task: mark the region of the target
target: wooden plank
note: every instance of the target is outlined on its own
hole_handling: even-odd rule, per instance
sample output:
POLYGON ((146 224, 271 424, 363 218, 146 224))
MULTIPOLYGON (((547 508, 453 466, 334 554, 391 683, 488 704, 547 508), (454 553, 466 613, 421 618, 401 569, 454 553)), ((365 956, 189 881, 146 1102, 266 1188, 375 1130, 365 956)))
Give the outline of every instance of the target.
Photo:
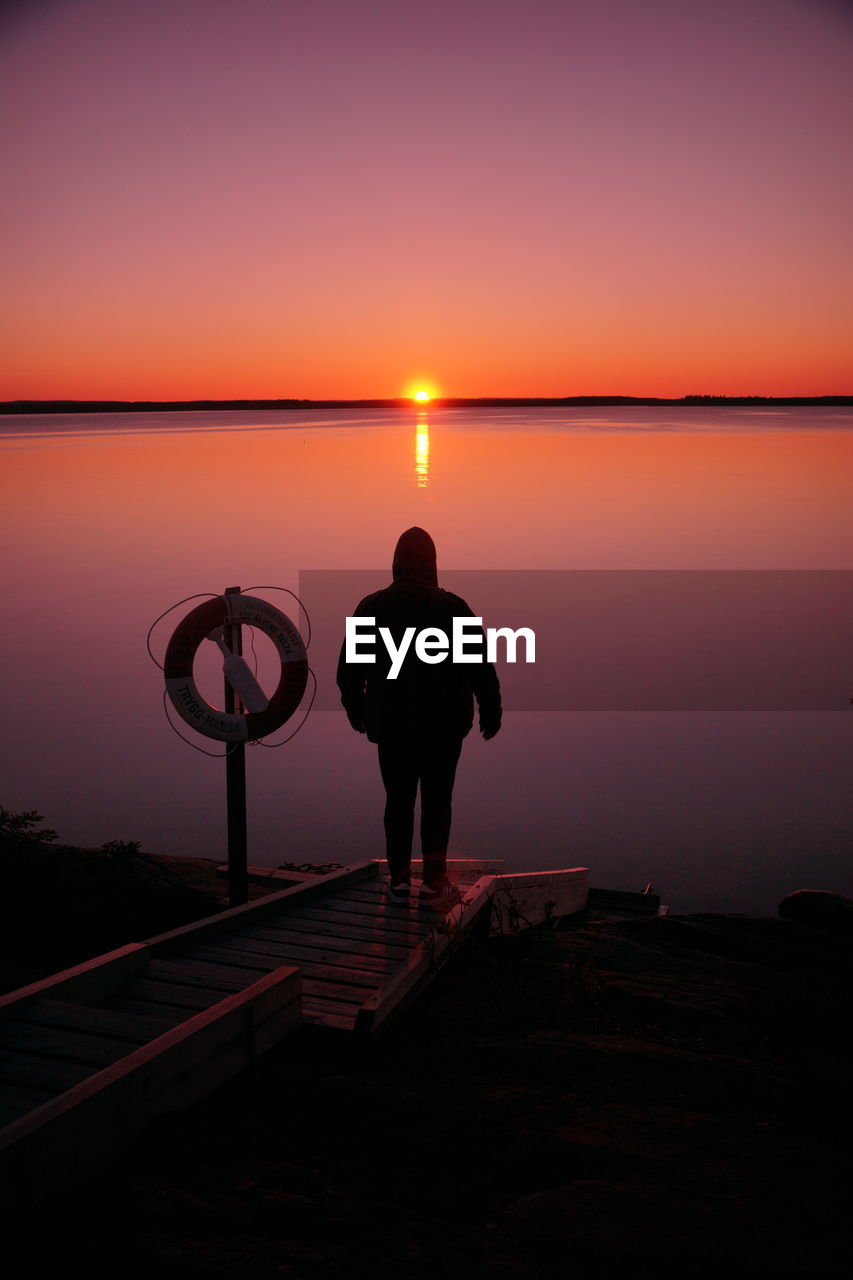
POLYGON ((497 875, 496 879, 498 883, 521 883, 526 884, 557 883, 588 880, 589 870, 585 865, 547 870, 528 872, 515 871, 497 875))
POLYGON ((55 1096, 55 1092, 38 1090, 21 1085, 0 1084, 0 1128, 1 1128, 40 1106, 55 1096))
MULTIPOLYGON (((303 979, 310 978, 325 983, 340 983, 344 986, 373 989, 382 983, 383 974, 367 973, 362 970, 345 969, 340 966, 324 964, 315 960, 313 964, 299 962, 303 979)), ((259 956, 250 957, 254 967, 240 969, 246 980, 259 969, 265 972, 278 967, 278 961, 259 963, 259 956)), ((302 986, 306 992, 310 985, 304 982, 302 986)))
POLYGON ((369 911, 355 912, 343 909, 331 909, 325 905, 321 908, 300 907, 287 914, 287 920, 305 920, 319 922, 337 923, 343 928, 351 926, 386 935, 391 939, 401 937, 418 940, 427 934, 430 928, 426 922, 412 916, 398 923, 378 916, 369 911))
POLYGON ((305 1023, 315 1027, 332 1028, 339 1031, 352 1033, 356 1018, 351 1014, 345 1014, 303 1004, 303 1019, 305 1023))
POLYGON ((281 915, 282 920, 296 915, 303 916, 308 912, 329 911, 339 914, 359 917, 357 923, 370 926, 378 922, 390 928, 407 930, 422 927, 423 923, 422 913, 417 909, 417 899, 413 900, 409 905, 391 904, 384 895, 376 899, 366 899, 347 901, 337 894, 308 904, 295 904, 291 910, 281 915))
MULTIPOLYGON (((155 1068, 154 1077, 158 1081, 163 1075, 164 1058, 186 1041, 198 1036, 216 1048, 216 1038, 206 1033, 221 1026, 224 1018, 252 1006, 257 1016, 254 1021, 255 1030, 260 1031, 270 1018, 283 1008, 291 1014, 300 1006, 300 983, 298 969, 283 967, 254 984, 244 992, 226 998, 213 1009, 195 1014, 150 1044, 137 1048, 117 1063, 93 1074, 88 1072, 79 1077, 80 1087, 71 1090, 80 1100, 120 1077, 137 1066, 146 1064, 155 1068)), ((185 1066, 179 1054, 173 1059, 183 1084, 189 1084, 190 1090, 194 1088, 191 1079, 184 1080, 185 1066)), ((0 1149, 5 1149, 17 1135, 2 1133, 0 1137, 0 1149)), ((243 1019, 235 1024, 244 1036, 249 1024, 243 1019)), ((65 1099, 59 1098, 54 1114, 66 1110, 65 1099)))
POLYGON ((21 1103, 5 1102, 0 1098, 0 1128, 4 1127, 26 1114, 31 1108, 21 1103))
POLYGON ((204 949, 211 959, 229 956, 235 957, 234 963, 243 962, 254 956, 265 966, 279 964, 288 959, 302 967, 302 961, 340 966, 354 970, 365 972, 388 973, 396 966, 394 961, 349 951, 331 949, 318 942, 316 946, 295 943, 285 946, 253 939, 229 939, 221 940, 221 946, 204 949))
POLYGON ((372 1034, 394 1014, 399 1012, 446 961, 451 953, 451 944, 457 945, 480 916, 490 911, 495 877, 489 874, 478 880, 444 919, 443 928, 434 930, 430 938, 415 950, 407 963, 389 977, 380 989, 366 1001, 357 1018, 356 1029, 357 1034, 372 1034))
POLYGON ((146 1043, 173 1025, 173 1020, 150 1015, 145 1016, 72 1003, 65 1003, 48 999, 40 999, 25 1007, 19 1015, 19 1021, 54 1027, 65 1027, 98 1035, 105 1035, 139 1044, 146 1043))
POLYGON ((146 943, 132 943, 6 994, 0 997, 0 1021, 17 1015, 18 1011, 33 1000, 48 995, 53 998, 83 1002, 94 1002, 112 990, 126 978, 140 969, 149 958, 146 943))
MULTIPOLYGON (((486 874, 498 874, 506 870, 506 860, 486 859, 463 859, 447 858, 446 863, 448 872, 452 879, 467 871, 473 873, 475 882, 486 874)), ((418 878, 422 875, 423 865, 422 859, 412 859, 411 866, 413 875, 418 878)))
POLYGON ((388 877, 383 878, 343 888, 329 896, 331 901, 358 903, 364 908, 365 904, 370 903, 371 910, 382 907, 395 914, 405 916, 408 909, 416 907, 421 886, 417 881, 410 885, 411 894, 409 903, 402 903, 392 900, 389 893, 390 883, 388 877))
POLYGON ((301 1017, 301 980, 298 970, 284 966, 243 990, 223 999, 213 1008, 190 1017, 187 1021, 73 1087, 0 1131, 0 1195, 9 1214, 22 1218, 41 1205, 52 1192, 102 1168, 126 1138, 140 1131, 152 1117, 196 1101, 255 1060, 255 1055, 295 1028, 301 1017))
POLYGON ((533 926, 566 915, 574 914, 586 908, 588 895, 588 868, 567 868, 548 872, 516 873, 496 877, 491 928, 492 933, 512 932, 521 927, 533 926))
MULTIPOLYGON (((410 914, 414 915, 423 909, 418 885, 413 885, 409 904, 392 902, 388 894, 388 883, 374 888, 364 889, 356 888, 343 890, 334 895, 333 903, 338 904, 346 904, 349 909, 354 910, 368 911, 372 914, 381 914, 390 918, 407 919, 410 914)), ((474 881, 467 882, 461 878, 455 881, 461 888, 469 888, 474 881)))
POLYGON ((363 908, 347 903, 331 903, 313 908, 300 908, 293 914, 303 919, 325 919, 333 921, 340 919, 343 924, 350 922, 360 927, 380 930, 390 936, 399 935, 409 938, 421 938, 429 932, 431 917, 428 912, 397 908, 394 913, 386 912, 381 908, 372 910, 368 904, 363 908))
POLYGON ((115 1011, 140 1016, 148 1020, 154 1020, 161 1025, 161 1032, 172 1028, 187 1018, 189 1011, 184 1008, 148 1001, 137 1000, 120 995, 105 998, 100 1007, 107 1011, 115 1011))
POLYGON ((167 932, 145 940, 153 955, 173 950, 176 945, 218 933, 234 932, 236 928, 249 923, 257 923, 269 916, 281 912, 286 905, 297 900, 306 901, 329 892, 335 885, 344 886, 374 877, 379 869, 375 860, 366 860, 351 865, 342 871, 330 873, 309 883, 295 885, 257 900, 226 910, 197 922, 167 932))
MULTIPOLYGON (((135 978, 124 984, 116 994, 138 1001, 148 1001, 154 1004, 171 1006, 188 1011, 196 1011, 208 1009, 223 999, 223 991, 205 989, 198 987, 182 985, 146 978, 135 978)), ((117 1007, 112 1000, 107 1007, 117 1007)))
MULTIPOLYGON (((378 883, 372 881, 369 886, 364 888, 357 886, 342 891, 335 896, 341 900, 374 904, 388 899, 389 882, 386 878, 378 883)), ((405 911, 405 906, 395 904, 398 910, 405 911)), ((416 886, 413 886, 413 891, 416 892, 416 886)))
POLYGON ((356 970, 341 966, 309 962, 300 962, 300 969, 303 975, 303 988, 307 991, 312 982, 336 983, 343 987, 356 988, 360 991, 366 990, 370 992, 378 988, 389 975, 384 973, 356 970))
POLYGON ((0 1052, 7 1050, 36 1055, 60 1061, 77 1062, 96 1068, 110 1065, 136 1047, 127 1041, 112 1039, 99 1035, 90 1035, 72 1030, 22 1022, 6 1022, 0 1033, 0 1052))
POLYGON ((66 1090, 91 1076, 93 1070, 79 1063, 62 1062, 34 1055, 7 1050, 0 1052, 0 1082, 11 1085, 21 1085, 56 1093, 66 1090))
POLYGON ((292 942, 302 945, 346 951, 354 955, 379 957, 391 963, 407 957, 411 945, 396 946, 375 938, 373 934, 369 934, 366 940, 353 935, 350 929, 343 936, 332 930, 315 930, 307 925, 302 928, 253 928, 241 932, 241 939, 251 938, 260 941, 281 942, 283 946, 290 946, 292 942))
POLYGON ((23 1110, 31 1110, 49 1100, 56 1094, 49 1090, 42 1090, 26 1085, 0 1083, 0 1101, 4 1104, 20 1105, 23 1110))
POLYGON ((421 939, 417 936, 392 935, 378 929, 369 929, 345 922, 338 916, 331 920, 323 919, 307 919, 300 916, 288 916, 286 927, 289 931, 301 931, 316 936, 358 940, 388 947, 389 955, 392 950, 409 949, 418 945, 421 939))
POLYGON ((380 984, 376 984, 369 986, 359 986, 306 977, 303 970, 302 987, 304 995, 314 998, 319 997, 335 1000, 344 1003, 360 1006, 374 994, 380 984))
POLYGON ((328 1014, 335 1017, 348 1019, 351 1029, 355 1027, 356 1017, 360 1006, 348 1002, 340 1001, 331 996, 325 998, 306 994, 303 998, 303 1008, 316 1013, 328 1014))
POLYGON ((432 912, 422 911, 415 917, 413 913, 411 918, 401 919, 388 918, 377 913, 333 909, 329 909, 327 913, 320 913, 320 909, 301 908, 296 919, 307 920, 321 920, 333 924, 339 921, 346 927, 351 924, 360 929, 366 929, 375 936, 386 938, 390 942, 398 940, 418 942, 426 937, 432 927, 434 916, 432 912))
POLYGON ((192 987, 199 987, 226 992, 240 991, 250 984, 252 975, 242 968, 196 959, 189 948, 184 954, 168 956, 152 960, 146 968, 145 974, 149 979, 171 982, 192 987))
MULTIPOLYGON (((373 892, 379 894, 386 894, 390 883, 390 877, 385 869, 376 877, 368 881, 357 882, 338 891, 342 893, 360 893, 373 892)), ((489 871, 482 869, 471 869, 468 864, 459 863, 456 870, 448 864, 448 877, 452 882, 471 884, 486 874, 504 874, 500 871, 489 871)), ((411 880, 413 890, 416 894, 422 880, 420 870, 414 869, 411 880)), ((504 866, 495 862, 495 866, 504 866)))
POLYGON ((225 939, 214 939, 220 945, 199 946, 193 948, 193 956, 198 960, 205 960, 239 968, 248 974, 252 972, 268 972, 282 964, 282 957, 273 955, 263 950, 263 944, 259 944, 260 950, 250 951, 232 944, 234 939, 227 935, 225 939), (232 943, 229 947, 223 944, 228 941, 232 943))
MULTIPOLYGON (((423 910, 420 895, 420 885, 413 883, 409 905, 392 902, 388 894, 389 885, 387 880, 379 885, 363 888, 359 886, 344 890, 335 895, 335 900, 349 903, 353 905, 361 904, 362 909, 375 910, 383 907, 389 915, 406 916, 407 912, 419 912, 423 910)), ((463 891, 471 886, 477 877, 458 876, 452 879, 463 891)))
POLYGON ((379 915, 405 920, 417 908, 418 898, 417 887, 414 888, 410 902, 406 904, 394 902, 389 898, 387 884, 362 890, 358 888, 341 890, 328 898, 312 905, 332 908, 337 907, 354 911, 367 912, 372 916, 379 915))
MULTIPOLYGON (((304 975, 316 977, 326 974, 330 977, 363 985, 379 985, 382 979, 391 970, 391 966, 364 968, 344 953, 331 953, 331 957, 316 952, 312 954, 303 950, 303 956, 290 956, 291 963, 298 964, 304 975)), ((281 958, 266 956, 221 948, 209 948, 204 958, 217 959, 224 957, 245 959, 248 972, 268 971, 282 963, 281 958)))
MULTIPOLYGON (((250 864, 247 868, 247 878, 253 882, 259 882, 274 881, 286 884, 292 884, 312 882, 325 878, 325 874, 298 872, 274 868, 268 868, 250 864)), ((229 874, 229 868, 227 864, 222 864, 217 867, 217 873, 220 877, 227 878, 229 874)))
MULTIPOLYGON (((388 896, 388 888, 392 878, 381 874, 373 879, 348 886, 336 892, 336 897, 368 897, 375 899, 388 896)), ((484 876, 496 876, 501 872, 484 872, 484 870, 451 870, 447 872, 449 878, 457 884, 473 884, 484 876)), ((416 900, 421 882, 419 874, 412 874, 412 891, 416 900)))

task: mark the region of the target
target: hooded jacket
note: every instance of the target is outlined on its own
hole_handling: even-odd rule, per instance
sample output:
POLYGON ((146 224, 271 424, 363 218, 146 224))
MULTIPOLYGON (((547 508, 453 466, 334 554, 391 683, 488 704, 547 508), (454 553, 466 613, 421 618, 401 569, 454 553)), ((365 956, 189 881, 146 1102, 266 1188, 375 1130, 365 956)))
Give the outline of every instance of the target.
MULTIPOLYGON (((347 664, 343 645, 336 675, 343 705, 354 728, 364 727, 370 741, 427 736, 465 737, 473 725, 475 697, 478 703, 480 728, 486 732, 496 732, 501 722, 500 684, 492 663, 453 664, 450 653, 441 663, 426 664, 417 659, 412 642, 396 680, 387 679, 391 661, 383 643, 376 642, 376 664, 347 664)), ((438 587, 435 545, 427 532, 415 526, 400 536, 394 553, 391 585, 366 597, 357 605, 353 616, 374 617, 376 630, 386 626, 399 646, 407 627, 437 627, 450 636, 454 617, 474 616, 466 600, 438 587)))

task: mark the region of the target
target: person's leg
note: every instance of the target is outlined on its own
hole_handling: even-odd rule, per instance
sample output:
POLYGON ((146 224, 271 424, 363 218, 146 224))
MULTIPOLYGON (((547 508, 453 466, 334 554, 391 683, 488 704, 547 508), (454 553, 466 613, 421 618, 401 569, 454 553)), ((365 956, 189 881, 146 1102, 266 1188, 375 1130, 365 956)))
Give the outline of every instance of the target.
POLYGON ((434 740, 423 745, 419 763, 421 788, 421 839, 424 869, 423 880, 431 888, 447 880, 446 860, 452 814, 452 794, 457 766, 462 746, 462 738, 455 737, 434 740))
POLYGON ((385 740, 378 744, 379 765, 386 793, 384 824, 386 840, 386 852, 392 883, 410 880, 411 855, 414 823, 414 809, 418 781, 417 762, 412 752, 403 742, 385 740))

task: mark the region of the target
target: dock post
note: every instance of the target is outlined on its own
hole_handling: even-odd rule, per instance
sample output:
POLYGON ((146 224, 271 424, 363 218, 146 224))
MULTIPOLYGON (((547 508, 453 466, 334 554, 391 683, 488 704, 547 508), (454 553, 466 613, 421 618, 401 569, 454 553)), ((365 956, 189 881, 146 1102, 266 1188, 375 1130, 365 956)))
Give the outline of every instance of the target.
MULTIPOLYGON (((229 903, 231 907, 245 904, 248 899, 246 776, 245 763, 245 743, 239 742, 229 744, 226 755, 226 785, 229 903)), ((224 641, 233 654, 242 656, 242 629, 240 623, 226 623, 224 627, 224 641)), ((238 714, 242 709, 241 701, 226 678, 224 684, 225 711, 229 714, 238 714)), ((224 595, 240 594, 241 587, 226 588, 224 595)))

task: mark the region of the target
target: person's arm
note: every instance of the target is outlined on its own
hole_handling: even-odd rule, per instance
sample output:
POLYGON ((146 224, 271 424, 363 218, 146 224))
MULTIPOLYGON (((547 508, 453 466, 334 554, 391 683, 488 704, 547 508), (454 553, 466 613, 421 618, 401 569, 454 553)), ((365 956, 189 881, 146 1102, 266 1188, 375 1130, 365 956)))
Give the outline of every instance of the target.
MULTIPOLYGON (((346 642, 341 645, 336 678, 340 692, 342 704, 353 729, 360 733, 366 733, 366 698, 364 668, 362 664, 347 664, 346 659, 346 642)), ((358 615, 357 607, 354 617, 358 615)))
POLYGON ((502 707, 499 680, 493 663, 484 663, 472 668, 474 674, 473 691, 478 703, 479 715, 479 727, 484 739, 488 740, 494 737, 500 729, 502 720, 502 707))
MULTIPOLYGON (((494 664, 483 661, 477 664, 472 664, 466 669, 470 672, 471 687, 478 705, 480 731, 484 739, 488 740, 494 737, 500 729, 502 720, 502 706, 499 680, 494 664)), ((475 616, 467 603, 460 600, 460 604, 465 608, 457 611, 468 616, 475 616)), ((484 656, 486 648, 485 635, 481 628, 482 646, 484 656)))

